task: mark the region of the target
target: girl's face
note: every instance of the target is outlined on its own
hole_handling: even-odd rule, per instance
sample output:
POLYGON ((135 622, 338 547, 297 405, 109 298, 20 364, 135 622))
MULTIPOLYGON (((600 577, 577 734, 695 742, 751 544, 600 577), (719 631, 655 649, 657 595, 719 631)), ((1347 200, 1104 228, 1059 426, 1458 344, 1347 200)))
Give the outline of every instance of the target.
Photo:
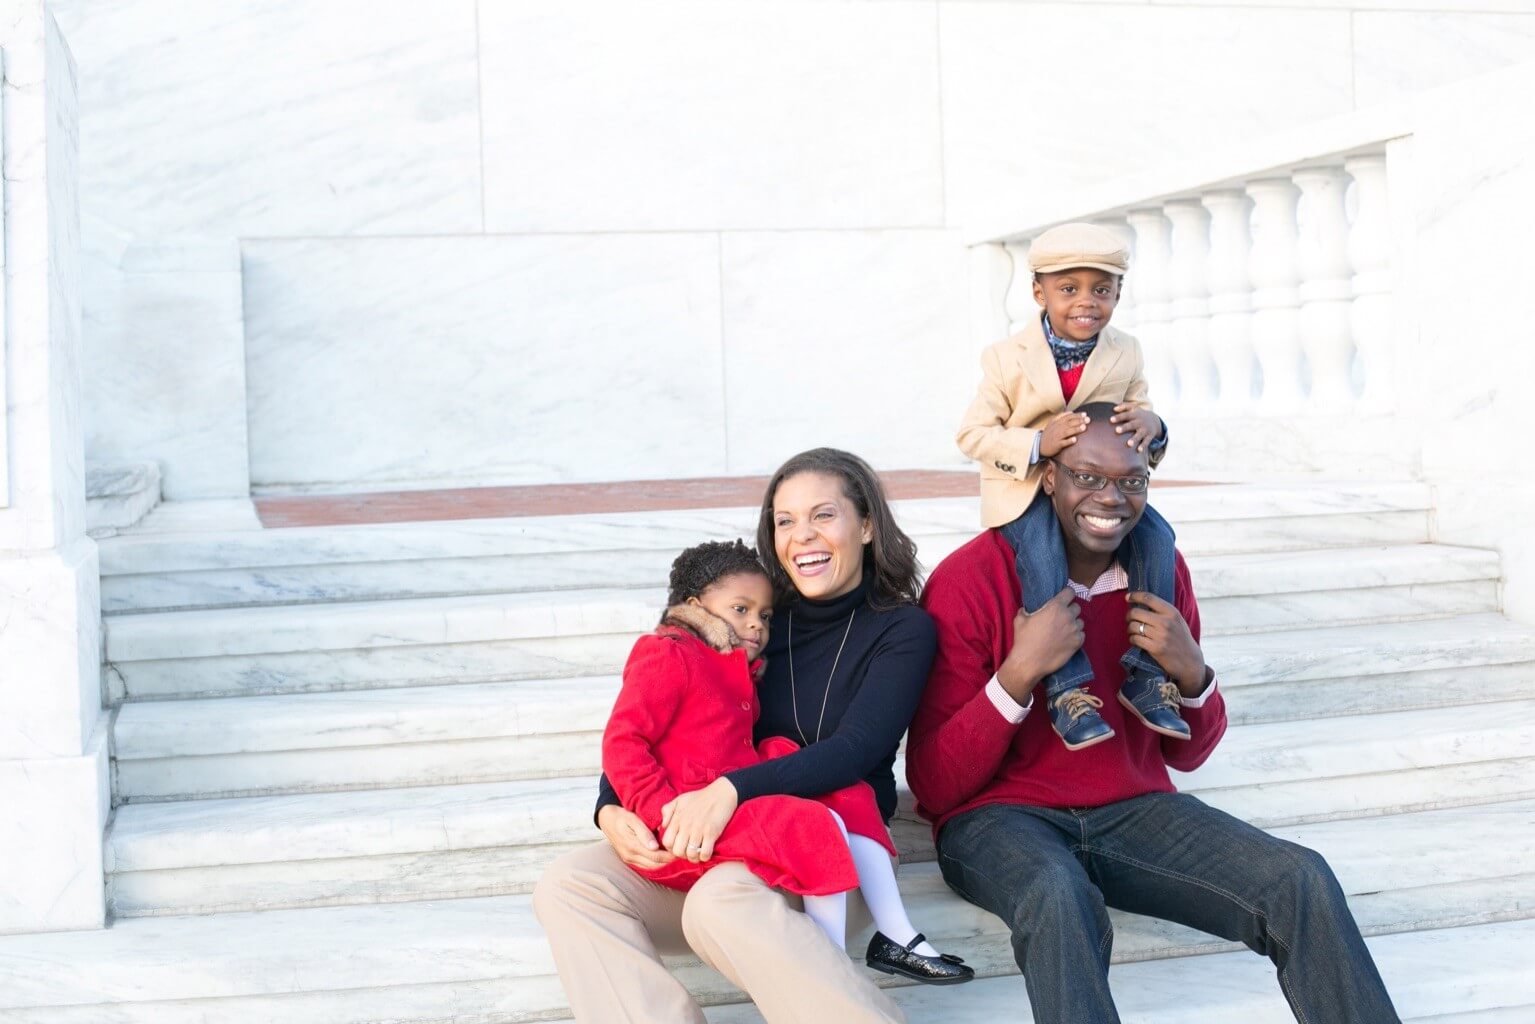
POLYGON ((783 479, 772 497, 774 544, 777 558, 800 595, 813 599, 829 599, 854 591, 862 580, 864 547, 873 538, 870 522, 859 515, 852 501, 846 497, 840 477, 809 471, 783 479))
POLYGON ((755 658, 767 642, 772 611, 772 586, 762 573, 737 573, 719 579, 700 595, 688 600, 727 622, 741 641, 741 648, 747 651, 749 658, 755 658))

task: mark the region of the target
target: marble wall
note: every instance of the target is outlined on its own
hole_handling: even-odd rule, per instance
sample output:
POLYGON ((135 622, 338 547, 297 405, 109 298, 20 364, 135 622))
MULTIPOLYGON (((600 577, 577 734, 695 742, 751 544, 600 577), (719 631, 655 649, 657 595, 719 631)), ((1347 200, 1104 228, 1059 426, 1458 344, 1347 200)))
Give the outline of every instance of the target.
POLYGON ((1535 94, 1535 68, 1527 65, 1437 91, 1416 111, 1412 151, 1416 182, 1412 201, 1419 241, 1414 277, 1419 330, 1416 349, 1405 353, 1408 407, 1421 422, 1424 475, 1436 485, 1436 535, 1442 542, 1498 547, 1503 556, 1505 610, 1524 621, 1535 622, 1535 533, 1528 510, 1535 502, 1535 485, 1521 468, 1527 460, 1531 382, 1535 382, 1535 327, 1516 305, 1498 301, 1493 296, 1522 294, 1528 238, 1535 237, 1535 206, 1529 191, 1535 176, 1535 124, 1521 114, 1525 97, 1535 94), (1467 338, 1480 339, 1468 358, 1467 338))
MULTIPOLYGON (((1084 185, 1216 140, 1253 137, 1535 57, 1535 0, 1485 0, 1473 12, 1446 0, 1196 0, 1181 4, 1012 0, 652 0, 446 0, 427 13, 409 0, 228 0, 61 0, 56 6, 82 66, 82 202, 90 214, 141 237, 186 233, 243 240, 251 484, 258 490, 499 483, 763 471, 804 443, 840 443, 903 465, 961 465, 951 433, 972 381, 979 340, 966 327, 971 307, 959 279, 965 226, 1006 213, 1037 191, 1084 185), (873 416, 863 394, 831 398, 852 367, 892 396, 900 415, 873 416), (591 395, 625 382, 621 437, 591 407, 591 395), (702 432, 709 443, 679 447, 674 438, 702 432)), ((136 379, 140 396, 173 402, 181 383, 168 358, 136 379)), ((165 464, 168 489, 186 456, 140 431, 133 441, 165 464)))

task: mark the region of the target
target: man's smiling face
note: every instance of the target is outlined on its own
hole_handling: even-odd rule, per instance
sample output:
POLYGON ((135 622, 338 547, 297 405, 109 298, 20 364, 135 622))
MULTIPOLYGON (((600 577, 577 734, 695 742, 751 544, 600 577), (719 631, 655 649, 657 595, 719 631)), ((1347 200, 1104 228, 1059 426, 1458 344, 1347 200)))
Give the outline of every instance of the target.
POLYGON ((1123 494, 1116 480, 1127 477, 1147 478, 1150 469, 1145 454, 1126 446, 1109 421, 1109 413, 1100 413, 1095 409, 1088 427, 1073 446, 1068 447, 1046 465, 1042 486, 1050 497, 1062 529, 1069 557, 1112 555, 1139 520, 1146 506, 1146 492, 1123 494), (1084 485, 1094 483, 1093 476, 1109 478, 1105 487, 1095 491, 1084 485))

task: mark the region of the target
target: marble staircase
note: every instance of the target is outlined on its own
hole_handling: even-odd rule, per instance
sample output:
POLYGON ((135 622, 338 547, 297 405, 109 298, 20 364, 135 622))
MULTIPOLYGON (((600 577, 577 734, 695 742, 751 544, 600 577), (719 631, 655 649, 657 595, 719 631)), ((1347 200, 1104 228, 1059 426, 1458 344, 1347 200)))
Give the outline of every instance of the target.
MULTIPOLYGON (((590 820, 600 732, 632 636, 654 623, 664 568, 677 548, 705 537, 748 534, 752 509, 285 530, 168 530, 187 515, 172 502, 101 546, 106 685, 114 708, 115 811, 105 839, 112 926, 104 931, 0 938, 0 1022, 33 1024, 495 1022, 561 1019, 568 1011, 527 894, 548 859, 595 836, 590 820)), ((1213 759, 1179 784, 1227 811, 1323 851, 1337 871, 1407 1020, 1487 1023, 1535 1019, 1535 986, 1518 951, 1535 937, 1535 631, 1501 617, 1496 555, 1432 542, 1432 494, 1417 483, 1349 483, 1159 489, 1153 500, 1176 526, 1199 591, 1210 660, 1220 670, 1234 725, 1213 759)), ((1290 1021, 1265 961, 1204 935, 1130 915, 1117 915, 1114 983, 1129 1019, 1149 1022, 1290 1021)), ((905 791, 895 828, 912 919, 977 966, 984 979, 958 990, 899 989, 914 1021, 1028 1020, 1003 927, 947 891, 905 791)), ((901 501, 897 510, 929 566, 973 533, 974 500, 901 501)), ((673 965, 722 1023, 761 1019, 719 975, 686 958, 673 965)))

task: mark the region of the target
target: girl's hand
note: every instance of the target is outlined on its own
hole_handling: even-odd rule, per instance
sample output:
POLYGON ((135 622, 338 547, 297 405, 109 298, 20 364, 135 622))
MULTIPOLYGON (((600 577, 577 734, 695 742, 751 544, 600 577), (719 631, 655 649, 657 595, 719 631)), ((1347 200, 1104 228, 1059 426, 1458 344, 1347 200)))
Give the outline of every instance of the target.
POLYGON ((662 824, 664 832, 660 843, 674 856, 683 857, 695 863, 708 861, 713 855, 715 843, 731 819, 738 805, 738 794, 731 782, 723 776, 702 789, 682 794, 662 807, 662 824))
POLYGON ((1162 434, 1162 422, 1159 416, 1149 410, 1127 404, 1115 405, 1115 414, 1110 419, 1110 423, 1115 425, 1116 433, 1123 435, 1129 433, 1126 445, 1144 453, 1151 442, 1162 434))
POLYGON ((1163 667, 1184 697, 1191 698, 1198 696, 1205 686, 1205 663, 1202 650, 1192 636, 1186 622, 1175 606, 1149 592, 1131 592, 1126 596, 1131 606, 1127 615, 1128 640, 1130 644, 1145 651, 1163 667))
POLYGON ((597 816, 598 826, 624 863, 635 868, 653 869, 662 867, 674 859, 673 855, 662 848, 655 836, 640 817, 615 803, 602 807, 597 816))

